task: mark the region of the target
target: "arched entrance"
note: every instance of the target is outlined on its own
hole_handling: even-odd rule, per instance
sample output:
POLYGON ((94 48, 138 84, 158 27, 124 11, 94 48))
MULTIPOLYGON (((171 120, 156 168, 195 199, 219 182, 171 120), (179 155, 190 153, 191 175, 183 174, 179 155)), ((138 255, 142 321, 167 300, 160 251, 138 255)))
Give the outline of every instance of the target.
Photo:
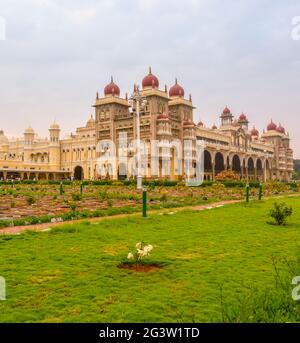
POLYGON ((248 178, 251 180, 255 179, 254 178, 254 162, 252 158, 250 157, 248 160, 248 178))
POLYGON ((233 171, 234 171, 239 174, 241 173, 241 164, 240 159, 238 155, 234 155, 232 162, 232 167, 233 171))
POLYGON ((74 179, 77 180, 83 180, 84 176, 83 168, 80 166, 76 166, 74 170, 74 179))
POLYGON ((257 174, 258 180, 263 180, 263 165, 261 159, 258 159, 257 162, 256 166, 257 170, 257 174))
POLYGON ((225 169, 224 164, 224 160, 223 156, 219 151, 215 156, 215 175, 216 175, 221 172, 225 169))
POLYGON ((211 180, 212 178, 212 160, 211 155, 209 151, 205 150, 204 153, 204 179, 207 180, 211 180))

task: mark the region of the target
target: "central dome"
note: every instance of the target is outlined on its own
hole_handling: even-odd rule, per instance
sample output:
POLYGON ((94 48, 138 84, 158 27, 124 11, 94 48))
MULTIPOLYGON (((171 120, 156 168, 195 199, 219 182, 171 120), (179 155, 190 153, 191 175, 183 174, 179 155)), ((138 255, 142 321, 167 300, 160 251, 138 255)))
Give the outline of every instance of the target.
POLYGON ((170 88, 169 92, 169 96, 172 97, 178 96, 179 97, 184 97, 184 91, 183 87, 180 86, 177 81, 177 77, 175 80, 175 84, 170 88))
POLYGON ((151 71, 151 66, 149 69, 149 74, 143 78, 142 83, 142 87, 144 88, 148 87, 157 88, 159 87, 159 82, 158 78, 154 75, 153 75, 151 71))
POLYGON ((120 94, 120 89, 113 81, 113 77, 111 77, 111 81, 104 89, 104 95, 107 96, 111 95, 115 96, 113 95, 119 96, 120 94))

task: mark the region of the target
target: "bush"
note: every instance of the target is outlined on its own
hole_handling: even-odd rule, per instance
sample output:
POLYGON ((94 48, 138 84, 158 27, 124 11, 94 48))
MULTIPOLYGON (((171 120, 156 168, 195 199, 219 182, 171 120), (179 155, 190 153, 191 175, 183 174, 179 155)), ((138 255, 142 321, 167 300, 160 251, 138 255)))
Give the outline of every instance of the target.
POLYGON ((222 181, 233 180, 237 181, 240 180, 240 176, 235 172, 231 170, 225 170, 221 172, 215 177, 216 182, 217 181, 222 181))
POLYGON ((36 201, 34 197, 32 196, 28 196, 26 199, 28 205, 31 205, 35 203, 36 201))
POLYGON ((77 206, 75 203, 69 203, 69 206, 72 212, 73 211, 74 212, 76 210, 77 206))
POLYGON ((277 225, 285 225, 287 220, 287 218, 291 216, 293 211, 292 208, 293 207, 287 207, 285 203, 279 203, 275 202, 274 204, 274 208, 270 210, 270 215, 275 221, 277 225))
POLYGON ((78 201, 82 200, 82 195, 77 193, 73 193, 72 196, 73 201, 78 201))

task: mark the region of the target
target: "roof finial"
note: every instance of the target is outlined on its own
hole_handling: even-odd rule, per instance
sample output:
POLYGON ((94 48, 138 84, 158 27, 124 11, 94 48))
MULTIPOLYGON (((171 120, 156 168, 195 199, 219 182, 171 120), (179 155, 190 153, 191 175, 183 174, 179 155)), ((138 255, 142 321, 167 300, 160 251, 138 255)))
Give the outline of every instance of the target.
POLYGON ((178 82, 177 77, 175 77, 175 84, 179 83, 178 82))
POLYGON ((192 102, 192 96, 193 95, 189 94, 189 101, 192 102))
POLYGON ((113 83, 113 76, 111 74, 111 83, 113 83))
POLYGON ((125 99, 128 100, 128 93, 126 91, 125 95, 125 99))
POLYGON ((99 94, 97 90, 96 94, 96 98, 98 101, 99 97, 99 94))
POLYGON ((167 93, 167 85, 165 83, 165 93, 167 93))
POLYGON ((151 67, 150 65, 149 68, 149 74, 152 74, 151 67))

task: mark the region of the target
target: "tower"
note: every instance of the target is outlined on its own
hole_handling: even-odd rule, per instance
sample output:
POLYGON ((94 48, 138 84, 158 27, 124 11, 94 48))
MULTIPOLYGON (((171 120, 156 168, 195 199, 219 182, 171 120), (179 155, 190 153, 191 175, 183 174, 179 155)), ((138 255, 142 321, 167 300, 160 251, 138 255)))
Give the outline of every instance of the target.
POLYGON ((31 152, 33 147, 35 134, 34 130, 29 126, 24 132, 24 161, 28 163, 31 161, 31 152))
POLYGON ((221 119, 221 125, 223 126, 227 126, 232 124, 233 120, 233 116, 229 108, 226 106, 222 113, 220 117, 221 119))
POLYGON ((249 122, 246 115, 243 112, 239 117, 238 122, 245 131, 248 131, 248 126, 249 122))
POLYGON ((54 122, 50 127, 49 130, 49 134, 50 140, 48 156, 49 162, 49 166, 51 170, 56 170, 60 169, 60 140, 59 142, 60 134, 60 128, 58 124, 54 122))

